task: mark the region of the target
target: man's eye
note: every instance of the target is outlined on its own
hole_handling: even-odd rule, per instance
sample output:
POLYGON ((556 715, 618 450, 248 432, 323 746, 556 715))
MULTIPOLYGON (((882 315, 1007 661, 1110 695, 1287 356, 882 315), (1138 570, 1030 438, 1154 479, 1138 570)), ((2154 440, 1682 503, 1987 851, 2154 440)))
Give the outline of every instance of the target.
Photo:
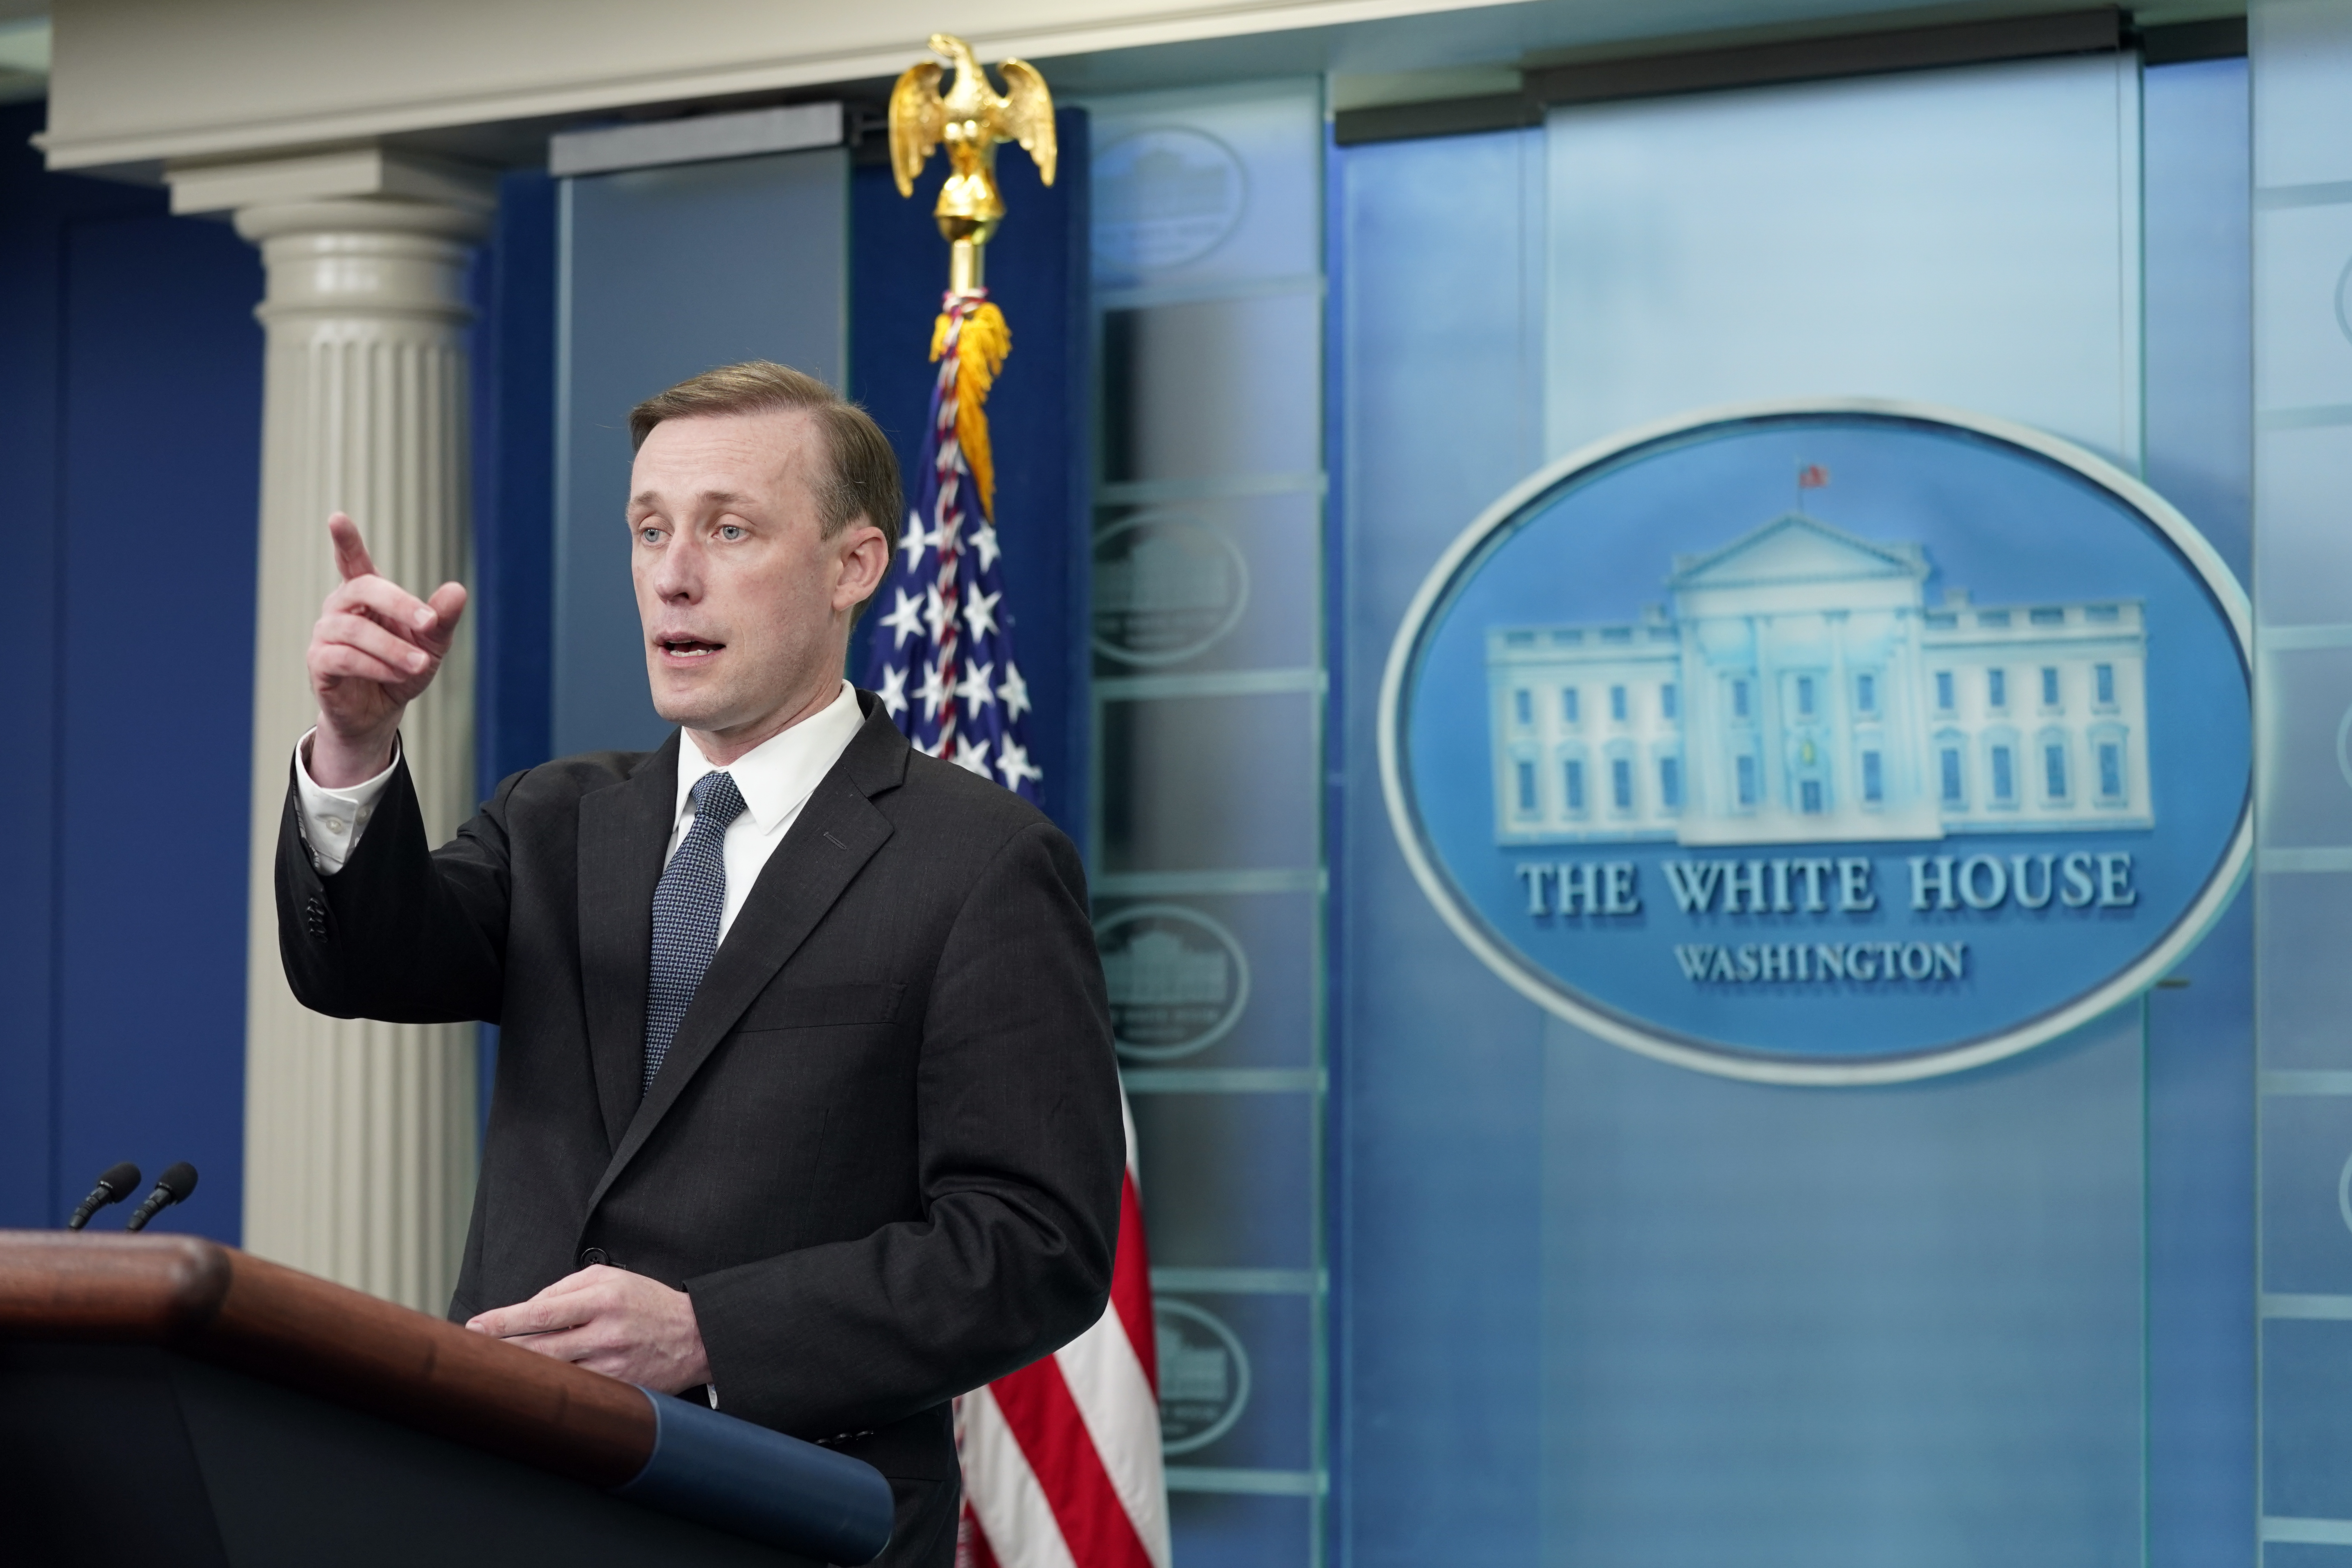
POLYGON ((662 538, 663 531, 656 527, 643 525, 638 531, 641 542, 651 544, 658 543, 662 538))
POLYGON ((719 538, 726 541, 736 541, 746 537, 745 531, 741 527, 735 525, 721 525, 718 531, 719 538))

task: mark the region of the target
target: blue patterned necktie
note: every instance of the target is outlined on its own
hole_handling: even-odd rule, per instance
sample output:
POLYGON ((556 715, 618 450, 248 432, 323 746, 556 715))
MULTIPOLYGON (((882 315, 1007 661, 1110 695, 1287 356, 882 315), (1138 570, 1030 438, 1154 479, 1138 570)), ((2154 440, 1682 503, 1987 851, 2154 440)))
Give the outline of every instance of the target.
POLYGON ((722 845, 728 826, 745 810, 745 803, 730 773, 715 771, 696 783, 689 793, 695 817, 660 878, 653 900, 650 984, 644 1049, 644 1087, 649 1089, 716 951, 727 886, 722 845))

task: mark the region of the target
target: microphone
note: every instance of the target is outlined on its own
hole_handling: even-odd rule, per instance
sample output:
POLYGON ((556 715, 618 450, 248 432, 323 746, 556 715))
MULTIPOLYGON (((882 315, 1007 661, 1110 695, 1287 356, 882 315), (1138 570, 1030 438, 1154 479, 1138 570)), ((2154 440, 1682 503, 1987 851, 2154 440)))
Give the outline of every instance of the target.
POLYGON ((132 1214, 125 1226, 127 1232, 142 1231, 152 1218, 164 1208, 187 1198, 197 1186, 198 1172, 190 1163, 179 1162, 161 1173, 153 1189, 132 1214))
POLYGON ((141 1181, 141 1169, 131 1162, 121 1162, 110 1167, 99 1177, 95 1188, 77 1207, 67 1225, 68 1231, 77 1231, 84 1227, 98 1210, 126 1198, 141 1181))

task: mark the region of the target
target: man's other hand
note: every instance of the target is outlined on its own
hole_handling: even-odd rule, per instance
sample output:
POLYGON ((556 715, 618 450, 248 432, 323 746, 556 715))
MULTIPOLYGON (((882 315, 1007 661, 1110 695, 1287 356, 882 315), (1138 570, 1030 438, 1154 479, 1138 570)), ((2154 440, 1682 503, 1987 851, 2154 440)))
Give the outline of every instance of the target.
POLYGON ((688 1294, 621 1268, 597 1264, 560 1279, 523 1303, 478 1314, 466 1323, 469 1330, 499 1337, 528 1349, 663 1393, 674 1393, 711 1381, 707 1354, 688 1294))
POLYGON ((428 687, 454 639, 468 595, 457 583, 444 584, 424 601, 378 574, 356 526, 347 515, 337 511, 328 522, 341 583, 326 597, 306 657, 310 679, 319 704, 318 727, 307 764, 312 781, 326 789, 341 788, 365 782, 387 767, 404 707, 428 687))

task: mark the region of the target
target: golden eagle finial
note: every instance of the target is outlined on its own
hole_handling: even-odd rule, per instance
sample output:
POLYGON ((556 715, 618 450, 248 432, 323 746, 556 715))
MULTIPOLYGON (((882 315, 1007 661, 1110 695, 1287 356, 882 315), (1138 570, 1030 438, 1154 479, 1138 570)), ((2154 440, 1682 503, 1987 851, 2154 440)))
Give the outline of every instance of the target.
POLYGON ((982 284, 982 251, 1005 213, 993 173, 995 147, 1001 142, 1016 142, 1032 155, 1046 185, 1055 180, 1056 154, 1053 105, 1045 82, 1034 67, 1015 58, 999 64, 1007 90, 999 96, 966 42, 951 35, 932 34, 928 46, 954 67, 954 82, 943 97, 939 89, 944 68, 929 60, 910 68, 896 81, 889 102, 888 129, 893 172, 901 195, 912 195, 914 181, 939 142, 946 142, 951 169, 933 211, 942 234, 951 245, 950 291, 968 293, 982 284))

